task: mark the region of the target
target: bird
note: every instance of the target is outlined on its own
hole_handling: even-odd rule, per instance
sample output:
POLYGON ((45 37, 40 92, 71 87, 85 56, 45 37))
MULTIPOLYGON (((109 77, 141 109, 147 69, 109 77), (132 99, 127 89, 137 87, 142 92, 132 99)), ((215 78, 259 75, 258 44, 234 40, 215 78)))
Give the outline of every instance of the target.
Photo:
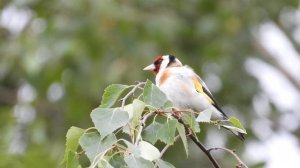
MULTIPOLYGON (((157 87, 166 95, 167 99, 171 101, 174 107, 178 109, 190 109, 199 112, 203 111, 207 109, 211 109, 212 113, 211 120, 226 120, 229 118, 220 107, 205 83, 194 71, 194 70, 187 65, 183 65, 179 59, 172 55, 158 55, 153 63, 145 67, 143 70, 148 71, 153 71, 155 78, 155 82, 157 87)), ((230 131, 239 137, 238 138, 244 141, 244 133, 230 131)))

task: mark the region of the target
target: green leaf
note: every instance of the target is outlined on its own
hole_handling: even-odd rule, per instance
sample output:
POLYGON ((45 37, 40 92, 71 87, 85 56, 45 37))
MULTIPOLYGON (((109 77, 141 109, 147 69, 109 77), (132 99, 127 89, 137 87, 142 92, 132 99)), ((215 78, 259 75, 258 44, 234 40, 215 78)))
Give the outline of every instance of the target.
POLYGON ((182 118, 186 124, 187 123, 189 125, 193 132, 198 133, 200 132, 200 129, 198 121, 197 123, 195 117, 193 114, 188 114, 184 113, 182 118))
POLYGON ((94 124, 96 128, 100 133, 102 138, 103 138, 107 135, 110 134, 117 129, 121 127, 126 125, 129 121, 129 117, 127 112, 112 108, 95 108, 91 113, 91 117, 94 124))
POLYGON ((246 131, 237 127, 225 125, 221 125, 221 126, 230 130, 235 134, 238 135, 238 131, 240 133, 247 134, 246 131))
POLYGON ((246 132, 245 128, 243 126, 237 118, 233 117, 232 117, 228 119, 229 122, 235 126, 245 131, 246 132))
POLYGON ((156 163, 158 167, 159 168, 175 168, 175 166, 174 166, 168 162, 161 160, 163 159, 158 159, 157 161, 156 159, 156 163))
POLYGON ((70 151, 76 152, 77 149, 79 144, 79 140, 80 136, 84 133, 84 130, 80 128, 72 126, 68 131, 66 135, 66 147, 64 159, 63 162, 64 160, 65 162, 68 157, 68 155, 70 151))
POLYGON ((66 135, 66 147, 68 150, 75 151, 77 150, 79 143, 79 139, 84 132, 84 129, 73 126, 68 130, 68 131, 66 135))
POLYGON ((178 120, 167 120, 159 129, 157 135, 160 140, 165 143, 169 145, 172 145, 173 144, 175 140, 175 136, 176 126, 178 122, 176 121, 178 120))
POLYGON ((211 121, 212 109, 208 108, 210 109, 207 109, 199 113, 198 117, 196 118, 196 122, 210 122, 211 121))
POLYGON ((131 120, 131 127, 134 128, 138 125, 139 125, 139 121, 143 112, 145 108, 145 103, 137 99, 135 99, 132 104, 125 106, 124 110, 128 112, 129 113, 129 117, 131 120))
POLYGON ((157 109, 165 109, 171 107, 172 107, 172 103, 168 100, 165 94, 156 86, 149 80, 147 80, 146 84, 145 84, 143 93, 144 101, 146 104, 157 109))
POLYGON ((115 168, 125 168, 125 167, 127 168, 127 166, 123 156, 118 155, 120 154, 115 154, 110 160, 110 164, 115 168))
POLYGON ((140 141, 138 147, 140 149, 141 153, 141 157, 147 160, 152 161, 157 159, 160 158, 160 152, 156 147, 149 143, 145 141, 140 141))
POLYGON ((81 146, 85 152, 91 163, 92 163, 95 158, 98 154, 103 152, 108 149, 112 147, 112 145, 116 143, 117 141, 116 136, 113 134, 111 134, 105 138, 101 141, 102 138, 100 136, 98 132, 90 132, 82 135, 79 141, 79 142, 81 146))
POLYGON ((123 140, 126 145, 127 146, 130 153, 132 153, 135 157, 136 155, 136 157, 141 155, 141 152, 139 148, 130 142, 126 140, 123 140))
POLYGON ((124 126, 123 125, 122 132, 127 134, 130 135, 131 134, 131 130, 128 124, 124 126))
POLYGON ((146 127, 142 133, 142 138, 147 141, 151 143, 151 144, 155 144, 157 142, 158 138, 157 134, 158 132, 157 130, 163 125, 159 123, 154 121, 154 122, 150 124, 150 125, 146 127))
POLYGON ((140 157, 136 157, 132 155, 127 155, 129 156, 125 156, 125 161, 127 164, 129 168, 153 168, 154 166, 152 162, 144 159, 140 157))
POLYGON ((69 151, 67 155, 66 166, 66 168, 79 168, 81 167, 79 163, 79 161, 75 152, 71 151, 69 151))
POLYGON ((189 154, 188 149, 188 145, 187 141, 186 134, 184 126, 180 123, 177 124, 177 129, 179 134, 181 138, 185 149, 186 155, 188 158, 188 152, 189 154))
POLYGON ((98 168, 115 168, 113 167, 112 167, 110 163, 105 159, 101 159, 103 160, 100 160, 98 164, 98 168))
POLYGON ((128 85, 116 84, 112 84, 105 88, 104 93, 102 97, 101 103, 100 107, 103 108, 108 108, 113 106, 114 104, 118 99, 123 92, 129 87, 128 85))

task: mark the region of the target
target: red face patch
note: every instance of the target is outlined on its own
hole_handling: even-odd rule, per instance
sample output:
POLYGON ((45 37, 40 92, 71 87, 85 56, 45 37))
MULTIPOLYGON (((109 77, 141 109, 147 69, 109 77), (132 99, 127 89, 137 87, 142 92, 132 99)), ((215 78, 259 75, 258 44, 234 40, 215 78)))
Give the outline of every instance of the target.
POLYGON ((157 56, 153 63, 155 67, 154 71, 153 69, 155 75, 157 75, 157 74, 159 71, 161 64, 163 60, 162 55, 158 55, 160 56, 157 56))

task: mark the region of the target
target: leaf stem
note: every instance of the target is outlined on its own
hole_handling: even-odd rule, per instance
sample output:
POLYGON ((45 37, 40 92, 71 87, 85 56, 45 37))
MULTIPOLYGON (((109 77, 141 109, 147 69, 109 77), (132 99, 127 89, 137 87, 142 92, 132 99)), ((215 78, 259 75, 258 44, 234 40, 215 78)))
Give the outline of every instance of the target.
MULTIPOLYGON (((160 157, 160 159, 167 150, 170 146, 173 146, 171 145, 167 145, 162 149, 160 157)), ((181 136, 178 135, 175 137, 175 141, 173 142, 176 142, 179 138, 181 136)))
MULTIPOLYGON (((124 109, 126 100, 132 95, 134 94, 137 89, 142 89, 141 86, 142 85, 146 83, 144 82, 139 82, 135 85, 131 85, 130 87, 133 87, 132 90, 127 93, 121 100, 122 100, 122 104, 121 107, 123 111, 124 109)), ((134 134, 133 136, 134 132, 133 134, 132 131, 130 124, 128 124, 129 130, 130 128, 129 134, 130 132, 130 137, 133 144, 134 142, 134 134)))
POLYGON ((102 159, 107 152, 113 148, 109 148, 104 151, 96 155, 91 164, 89 168, 95 168, 100 160, 102 160, 102 159))
POLYGON ((137 146, 139 142, 141 139, 142 130, 143 130, 146 120, 152 115, 155 113, 151 112, 147 114, 142 117, 140 121, 141 123, 140 127, 139 128, 135 143, 133 143, 137 146))
POLYGON ((88 128, 83 132, 86 133, 91 130, 97 130, 96 127, 91 127, 89 128, 88 128))

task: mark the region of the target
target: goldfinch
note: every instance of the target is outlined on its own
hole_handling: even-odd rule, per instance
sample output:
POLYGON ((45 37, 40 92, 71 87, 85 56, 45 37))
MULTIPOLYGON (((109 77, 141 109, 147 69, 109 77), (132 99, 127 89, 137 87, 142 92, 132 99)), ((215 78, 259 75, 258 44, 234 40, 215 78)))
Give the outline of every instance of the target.
MULTIPOLYGON (((171 55, 164 55, 160 56, 157 56, 153 63, 143 69, 147 71, 154 71, 156 85, 160 88, 161 91, 165 93, 167 97, 173 104, 175 108, 182 109, 191 109, 200 112, 210 108, 213 110, 211 118, 213 120, 224 120, 228 119, 227 115, 224 113, 214 98, 206 85, 196 73, 188 66, 181 63, 175 56, 171 55)), ((238 133, 238 137, 244 141, 244 137, 242 133, 238 133)))

